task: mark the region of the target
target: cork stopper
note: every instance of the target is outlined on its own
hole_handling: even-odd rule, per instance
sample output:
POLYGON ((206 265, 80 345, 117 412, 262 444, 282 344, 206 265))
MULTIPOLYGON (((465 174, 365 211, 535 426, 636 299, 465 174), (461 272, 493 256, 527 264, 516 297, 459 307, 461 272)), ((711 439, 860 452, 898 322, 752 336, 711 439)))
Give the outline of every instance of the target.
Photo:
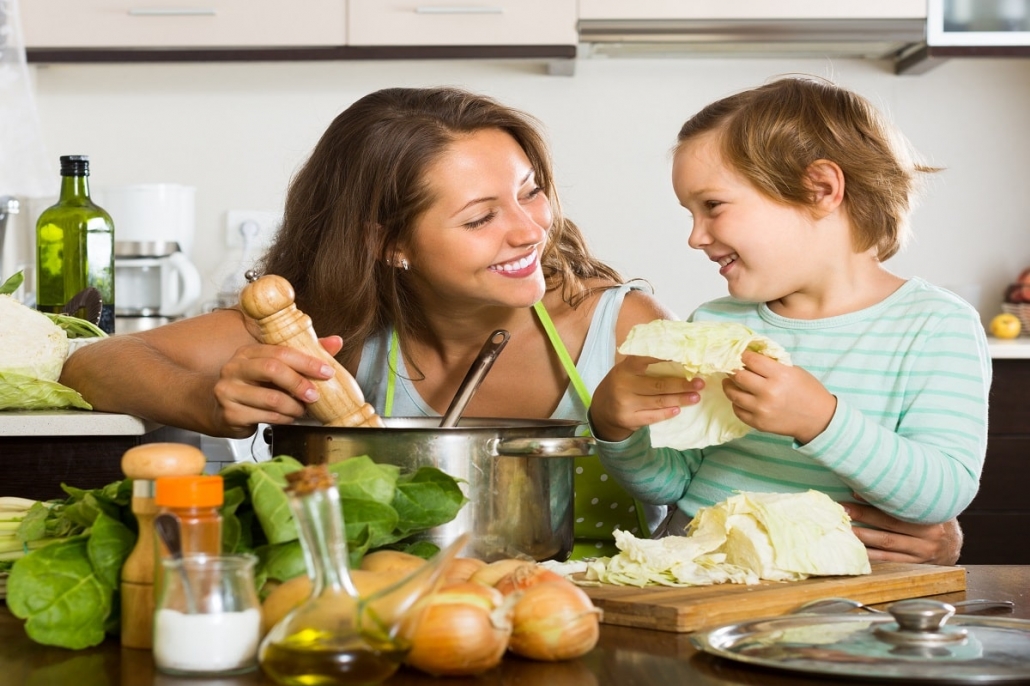
POLYGON ((325 464, 309 465, 297 471, 286 474, 288 484, 285 490, 289 494, 300 497, 318 490, 324 490, 335 487, 335 476, 330 472, 325 464))

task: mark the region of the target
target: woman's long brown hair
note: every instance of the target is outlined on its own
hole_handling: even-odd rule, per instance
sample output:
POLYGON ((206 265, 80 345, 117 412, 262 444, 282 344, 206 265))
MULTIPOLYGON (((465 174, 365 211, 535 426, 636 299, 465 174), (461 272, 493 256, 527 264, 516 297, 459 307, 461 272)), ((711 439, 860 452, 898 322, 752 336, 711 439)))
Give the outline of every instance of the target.
POLYGON ((345 341, 339 357, 346 361, 359 352, 365 340, 392 323, 403 340, 424 335, 427 327, 414 293, 401 272, 384 261, 391 247, 410 236, 417 219, 433 201, 426 183, 426 170, 460 136, 484 129, 500 129, 511 135, 522 147, 534 169, 536 181, 550 199, 554 220, 541 259, 549 290, 561 289, 563 298, 574 305, 587 293, 582 280, 596 277, 614 285, 623 280, 615 270, 591 256, 579 228, 563 216, 555 189, 550 154, 533 118, 489 98, 453 88, 411 89, 393 87, 364 96, 334 119, 289 187, 282 226, 264 259, 263 270, 286 278, 295 288, 297 306, 311 317, 318 336, 337 334, 345 341))

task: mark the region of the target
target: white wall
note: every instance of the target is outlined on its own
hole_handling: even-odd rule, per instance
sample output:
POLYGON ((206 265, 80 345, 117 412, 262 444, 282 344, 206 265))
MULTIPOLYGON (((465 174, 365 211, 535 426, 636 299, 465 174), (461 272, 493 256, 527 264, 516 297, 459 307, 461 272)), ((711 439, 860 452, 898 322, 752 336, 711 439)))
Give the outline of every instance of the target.
POLYGON ((333 117, 362 94, 388 86, 458 85, 491 95, 540 117, 552 142, 565 209, 585 229, 594 251, 628 275, 648 278, 664 302, 685 317, 698 302, 725 294, 715 266, 686 246, 687 214, 677 206, 669 181, 669 152, 681 122, 709 101, 786 72, 805 72, 827 76, 864 94, 888 111, 926 158, 948 169, 938 176, 914 218, 915 241, 888 265, 903 276, 919 275, 944 286, 983 285, 981 312, 986 318, 998 311, 1004 285, 1030 263, 1030 184, 1025 166, 1030 159, 1030 60, 955 59, 921 76, 895 76, 885 62, 859 61, 729 59, 579 60, 574 77, 547 76, 539 62, 419 61, 204 64, 56 65, 35 68, 38 104, 47 146, 55 162, 60 154, 89 154, 93 187, 144 182, 173 182, 197 186, 197 235, 192 256, 205 276, 205 300, 213 297, 233 257, 225 246, 225 212, 231 209, 280 211, 287 183, 333 117))

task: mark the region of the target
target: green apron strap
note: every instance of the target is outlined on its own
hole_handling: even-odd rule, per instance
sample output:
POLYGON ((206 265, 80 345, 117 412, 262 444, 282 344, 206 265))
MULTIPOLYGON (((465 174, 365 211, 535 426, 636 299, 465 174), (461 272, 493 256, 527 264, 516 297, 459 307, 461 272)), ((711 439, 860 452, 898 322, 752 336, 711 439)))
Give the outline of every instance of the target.
POLYGON ((574 388, 586 409, 589 410, 591 400, 591 396, 563 342, 542 302, 538 301, 533 307, 534 311, 542 325, 574 388))
MULTIPOLYGON (((542 301, 538 301, 533 307, 535 313, 540 321, 574 388, 586 409, 590 410, 591 396, 555 327, 542 301)), ((636 517, 640 530, 650 536, 650 531, 644 510, 640 501, 633 499, 636 517)), ((576 458, 578 467, 597 475, 605 473, 596 459, 591 460, 584 458, 576 458)), ((613 554, 617 551, 612 543, 607 554, 613 554)), ((589 435, 589 427, 586 434, 589 435)))
POLYGON ((399 336, 395 327, 391 332, 388 368, 387 385, 383 417, 391 417, 392 411, 396 386, 396 379, 399 350, 399 336))

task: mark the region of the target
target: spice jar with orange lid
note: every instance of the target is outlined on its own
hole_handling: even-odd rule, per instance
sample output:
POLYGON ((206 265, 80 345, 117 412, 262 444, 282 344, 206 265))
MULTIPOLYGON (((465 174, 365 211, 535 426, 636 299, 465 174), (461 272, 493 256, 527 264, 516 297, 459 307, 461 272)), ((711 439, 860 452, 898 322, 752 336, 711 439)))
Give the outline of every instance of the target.
MULTIPOLYGON (((181 545, 182 555, 200 554, 219 555, 222 550, 222 520, 219 510, 224 501, 224 486, 222 477, 214 475, 160 477, 156 481, 155 500, 160 512, 172 513, 179 521, 181 545)), ((169 552, 159 540, 159 548, 162 558, 169 558, 169 552)))

